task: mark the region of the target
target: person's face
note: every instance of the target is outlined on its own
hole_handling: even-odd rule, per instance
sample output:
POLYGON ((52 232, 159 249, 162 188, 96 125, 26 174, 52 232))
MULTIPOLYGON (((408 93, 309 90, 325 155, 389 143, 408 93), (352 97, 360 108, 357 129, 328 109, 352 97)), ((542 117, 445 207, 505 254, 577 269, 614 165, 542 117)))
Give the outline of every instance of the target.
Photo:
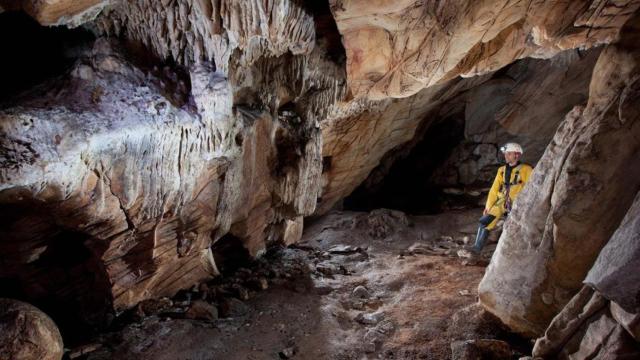
POLYGON ((517 162, 520 158, 521 157, 521 153, 517 152, 509 151, 504 153, 505 161, 509 164, 513 164, 517 162))

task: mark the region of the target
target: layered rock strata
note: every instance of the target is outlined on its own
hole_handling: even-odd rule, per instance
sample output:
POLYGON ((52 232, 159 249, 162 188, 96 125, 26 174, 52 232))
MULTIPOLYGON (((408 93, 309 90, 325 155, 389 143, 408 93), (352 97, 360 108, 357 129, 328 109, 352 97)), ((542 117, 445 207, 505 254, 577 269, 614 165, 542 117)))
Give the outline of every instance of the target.
POLYGON ((589 100, 585 107, 577 107, 569 113, 535 169, 531 184, 523 190, 505 227, 495 255, 479 288, 480 302, 511 327, 529 335, 541 334, 555 314, 559 312, 578 290, 598 255, 620 223, 640 186, 640 118, 637 110, 640 103, 640 64, 638 60, 639 21, 636 16, 626 27, 619 43, 608 46, 602 53, 594 69, 589 100))
MULTIPOLYGON (((567 49, 584 48, 616 41, 620 27, 640 5, 640 1, 528 1, 437 2, 385 1, 374 6, 364 1, 330 1, 331 9, 318 15, 303 1, 284 0, 272 1, 41 1, 25 0, 2 6, 11 9, 20 6, 43 24, 79 25, 82 21, 100 37, 91 53, 83 56, 69 74, 1 107, 0 212, 5 220, 0 228, 0 245, 3 255, 0 277, 15 280, 30 299, 54 294, 64 301, 72 299, 89 315, 104 306, 122 310, 146 298, 172 294, 217 273, 212 246, 227 234, 241 242, 251 255, 258 256, 270 241, 294 242, 301 236, 303 216, 323 213, 358 186, 387 153, 414 138, 421 123, 425 129, 457 104, 451 99, 470 93, 470 134, 477 135, 474 121, 490 117, 481 110, 488 93, 501 92, 503 82, 488 82, 487 92, 473 90, 491 79, 492 72, 526 56, 549 58, 567 49), (317 18, 334 16, 346 53, 346 65, 327 51, 338 34, 323 34, 332 27, 321 27, 317 18)), ((567 161, 581 162, 582 151, 602 151, 612 169, 630 154, 609 152, 599 141, 610 141, 598 130, 611 122, 602 101, 616 98, 619 93, 592 95, 613 88, 598 86, 606 75, 618 86, 635 74, 630 61, 606 52, 599 63, 600 78, 592 81, 591 101, 581 116, 570 116, 548 153, 564 151, 563 135, 595 142, 585 146, 567 161), (606 67, 607 57, 621 68, 606 67)), ((505 107, 498 123, 509 133, 526 133, 530 122, 541 117, 532 107, 505 107)), ((562 88, 577 96, 562 102, 543 91, 551 86, 543 82, 539 96, 557 113, 583 96, 570 85, 562 88)), ((567 51, 566 81, 584 84, 586 75, 572 73, 574 63, 588 68, 589 55, 583 60, 567 51)), ((636 93, 627 89, 618 104, 625 115, 636 93)), ((534 90, 529 84, 506 101, 517 104, 534 90)), ((567 300, 575 289, 575 275, 558 298, 567 300)), ((615 132, 626 142, 634 136, 634 128, 615 132)), ((550 169, 560 165, 545 159, 540 166, 550 169)), ((597 249, 604 241, 597 237, 588 248, 597 249)), ((609 230, 583 232, 601 237, 609 230)), ((548 77, 561 76, 562 70, 553 70, 548 77)), ((545 135, 556 125, 544 125, 545 135)), ((546 315, 561 308, 560 301, 546 315)), ((570 191, 556 201, 566 201, 570 191)), ((617 211, 606 218, 614 222, 617 211)))
MULTIPOLYGON (((66 79, 27 95, 28 99, 0 112, 2 132, 1 211, 4 220, 2 230, 3 278, 19 278, 25 291, 32 297, 53 293, 89 306, 100 300, 110 302, 117 309, 123 309, 151 296, 168 295, 217 273, 210 245, 229 231, 241 240, 252 256, 260 255, 268 241, 281 239, 292 222, 313 212, 319 187, 320 155, 320 131, 312 124, 306 126, 295 113, 279 115, 232 105, 233 92, 227 80, 204 67, 193 69, 187 82, 191 84, 191 103, 172 103, 173 98, 164 96, 170 80, 158 78, 134 67, 112 50, 107 41, 99 40, 88 58, 81 60, 66 79)), ((285 77, 289 66, 275 67, 266 74, 285 77)), ((177 75, 164 72, 168 79, 177 75)))

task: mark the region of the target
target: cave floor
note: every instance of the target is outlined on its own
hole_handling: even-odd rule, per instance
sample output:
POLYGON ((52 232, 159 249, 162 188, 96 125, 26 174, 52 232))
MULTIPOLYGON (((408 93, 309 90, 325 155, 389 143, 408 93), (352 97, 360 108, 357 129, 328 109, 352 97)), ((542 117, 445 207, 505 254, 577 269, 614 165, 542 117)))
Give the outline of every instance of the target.
MULTIPOLYGON (((467 264, 455 254, 464 242, 473 239, 479 209, 454 211, 432 216, 405 217, 402 213, 379 209, 370 213, 341 211, 332 212, 307 224, 301 243, 289 247, 272 250, 253 266, 238 270, 245 277, 264 273, 269 285, 267 290, 245 292, 250 298, 243 302, 235 300, 227 307, 225 317, 212 321, 192 320, 165 313, 142 317, 118 331, 100 336, 97 350, 81 357, 91 359, 345 359, 451 359, 451 343, 455 340, 484 339, 501 339, 513 342, 514 337, 502 328, 498 321, 477 306, 477 286, 485 270, 484 266, 467 264)), ((238 289, 241 281, 232 275, 226 282, 227 288, 238 289)), ((485 250, 484 257, 489 258, 496 246, 492 242, 485 250)), ((201 296, 194 288, 193 299, 201 296)), ((523 353, 514 350, 514 359, 523 353)))

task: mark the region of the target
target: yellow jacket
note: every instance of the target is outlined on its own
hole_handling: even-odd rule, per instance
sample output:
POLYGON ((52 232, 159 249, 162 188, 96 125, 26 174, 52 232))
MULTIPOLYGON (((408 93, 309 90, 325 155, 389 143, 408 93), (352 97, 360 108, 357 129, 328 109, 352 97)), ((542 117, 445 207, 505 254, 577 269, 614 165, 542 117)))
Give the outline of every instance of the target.
MULTIPOLYGON (((512 203, 529 179, 533 169, 530 165, 522 163, 512 169, 510 176, 509 197, 512 203)), ((489 192, 485 208, 490 210, 494 205, 504 206, 505 186, 504 176, 505 176, 506 165, 502 165, 499 169, 489 192)))

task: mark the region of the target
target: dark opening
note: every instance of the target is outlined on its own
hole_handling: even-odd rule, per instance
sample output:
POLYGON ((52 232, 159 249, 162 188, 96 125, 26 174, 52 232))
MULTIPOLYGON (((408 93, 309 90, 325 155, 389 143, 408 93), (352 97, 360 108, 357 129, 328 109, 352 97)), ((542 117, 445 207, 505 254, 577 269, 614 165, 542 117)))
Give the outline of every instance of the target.
POLYGON ((341 64, 345 63, 346 59, 346 53, 343 45, 341 36, 330 8, 329 0, 307 0, 303 1, 304 8, 313 15, 315 26, 317 43, 325 47, 330 59, 336 63, 341 64))
POLYGON ((106 311, 110 306, 110 299, 105 271, 101 267, 96 258, 84 244, 90 237, 79 232, 62 230, 46 241, 46 250, 34 261, 19 267, 19 273, 0 279, 0 297, 8 297, 31 303, 49 315, 58 326, 66 344, 77 344, 87 340, 94 334, 108 325, 108 315, 106 311))
POLYGON ((87 235, 78 232, 70 231, 61 231, 51 239, 50 244, 42 255, 33 264, 39 267, 58 267, 66 269, 71 269, 85 262, 91 257, 91 253, 84 245, 84 241, 88 239, 87 235))
POLYGON ((81 28, 71 29, 64 27, 45 27, 23 12, 17 11, 8 11, 0 14, 0 44, 3 54, 0 58, 0 102, 1 102, 44 81, 64 73, 71 67, 82 51, 90 46, 94 38, 91 33, 81 28))
POLYGON ((283 176, 288 168, 293 168, 297 167, 302 154, 301 146, 300 142, 296 140, 295 135, 291 134, 286 128, 280 128, 276 131, 275 142, 277 152, 275 162, 274 170, 277 177, 283 176))
POLYGON ((211 247, 215 263, 219 270, 223 276, 231 274, 241 267, 247 267, 253 260, 248 251, 244 246, 241 239, 229 233, 228 233, 214 243, 211 247))
POLYGON ((449 117, 430 126, 427 121, 422 125, 423 129, 417 132, 422 140, 401 147, 387 155, 388 159, 383 159, 382 164, 372 174, 379 172, 377 176, 373 175, 344 200, 344 208, 348 210, 367 211, 379 208, 387 208, 400 210, 415 215, 439 213, 442 209, 442 193, 440 188, 430 180, 432 174, 451 155, 451 151, 464 139, 464 115, 449 117), (385 161, 395 161, 390 168, 385 168, 385 161))
POLYGON ((243 134, 241 133, 237 133, 235 137, 235 142, 238 147, 242 147, 243 143, 243 134))
POLYGON ((324 156, 322 160, 322 173, 325 173, 331 170, 332 164, 332 156, 324 156))

